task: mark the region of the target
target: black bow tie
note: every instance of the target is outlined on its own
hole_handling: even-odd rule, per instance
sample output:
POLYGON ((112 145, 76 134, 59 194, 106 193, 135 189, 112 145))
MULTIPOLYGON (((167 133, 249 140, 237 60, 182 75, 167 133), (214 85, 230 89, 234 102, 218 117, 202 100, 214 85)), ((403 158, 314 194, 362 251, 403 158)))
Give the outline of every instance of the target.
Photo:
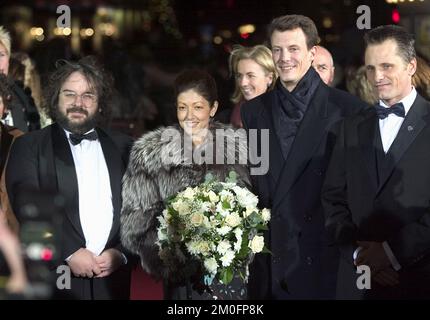
POLYGON ((69 135, 69 138, 72 144, 75 145, 79 144, 81 141, 85 139, 90 140, 97 140, 98 136, 96 131, 92 131, 92 132, 85 134, 79 134, 73 133, 69 135))
POLYGON ((404 103, 399 102, 401 103, 397 103, 388 108, 385 107, 378 104, 375 107, 377 115, 379 118, 380 119, 384 119, 391 113, 392 113, 400 117, 405 117, 405 110, 403 104, 404 103))

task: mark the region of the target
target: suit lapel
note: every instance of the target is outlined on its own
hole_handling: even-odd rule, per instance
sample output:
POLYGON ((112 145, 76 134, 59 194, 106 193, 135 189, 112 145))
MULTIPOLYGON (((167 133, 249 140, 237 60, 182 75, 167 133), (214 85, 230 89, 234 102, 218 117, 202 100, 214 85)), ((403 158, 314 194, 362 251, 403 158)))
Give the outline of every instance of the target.
POLYGON ((378 122, 376 115, 373 109, 366 117, 363 122, 358 125, 358 134, 360 149, 364 158, 364 162, 369 174, 370 179, 373 187, 375 191, 378 186, 378 174, 376 164, 376 151, 377 149, 375 145, 376 135, 379 135, 378 122))
POLYGON ((324 135, 329 123, 327 102, 328 96, 328 90, 325 86, 320 84, 308 108, 297 133, 287 159, 281 173, 275 192, 273 210, 289 191, 292 186, 306 167, 324 135))
POLYGON ((120 152, 111 139, 102 129, 96 128, 106 163, 108 169, 112 196, 113 208, 114 209, 113 216, 113 221, 111 230, 109 236, 108 241, 117 233, 120 225, 121 196, 121 188, 122 174, 124 171, 124 164, 122 160, 120 152))
POLYGON ((65 132, 57 123, 52 126, 52 138, 54 159, 58 190, 60 194, 64 196, 67 204, 66 213, 67 216, 73 226, 83 239, 85 239, 80 221, 79 212, 79 198, 77 177, 73 158, 65 132))
POLYGON ((398 133, 386 155, 386 161, 388 161, 386 168, 380 178, 380 182, 377 194, 379 193, 387 181, 400 159, 415 139, 428 123, 423 119, 429 112, 429 107, 425 100, 418 94, 402 125, 398 133))

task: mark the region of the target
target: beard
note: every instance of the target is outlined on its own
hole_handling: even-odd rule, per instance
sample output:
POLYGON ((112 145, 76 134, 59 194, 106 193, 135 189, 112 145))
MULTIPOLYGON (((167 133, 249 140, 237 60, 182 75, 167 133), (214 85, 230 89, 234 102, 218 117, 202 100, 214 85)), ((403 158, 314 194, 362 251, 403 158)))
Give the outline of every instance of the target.
POLYGON ((97 110, 94 114, 90 115, 87 110, 79 107, 74 106, 67 109, 65 113, 59 110, 59 108, 56 109, 55 114, 56 122, 62 127, 68 131, 72 133, 80 134, 84 134, 89 131, 95 127, 99 119, 97 110), (71 112, 78 112, 86 115, 88 117, 83 121, 79 122, 75 122, 69 119, 67 116, 71 112))

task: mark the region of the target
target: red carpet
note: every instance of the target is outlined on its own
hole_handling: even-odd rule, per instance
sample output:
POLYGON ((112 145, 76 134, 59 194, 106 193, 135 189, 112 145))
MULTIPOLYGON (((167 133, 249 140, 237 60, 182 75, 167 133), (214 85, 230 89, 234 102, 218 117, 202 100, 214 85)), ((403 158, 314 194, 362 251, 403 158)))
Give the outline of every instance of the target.
POLYGON ((163 300, 163 293, 162 282, 157 282, 153 279, 145 272, 144 272, 140 266, 139 266, 132 271, 131 281, 131 285, 130 300, 163 300))

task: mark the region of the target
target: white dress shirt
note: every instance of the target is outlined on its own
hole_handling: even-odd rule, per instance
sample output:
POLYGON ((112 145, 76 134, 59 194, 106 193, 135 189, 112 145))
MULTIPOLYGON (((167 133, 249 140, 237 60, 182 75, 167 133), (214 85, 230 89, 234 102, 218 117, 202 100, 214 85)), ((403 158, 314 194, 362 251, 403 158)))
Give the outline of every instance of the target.
MULTIPOLYGON (((404 120, 404 118, 391 113, 384 119, 380 119, 379 122, 380 133, 383 146, 384 152, 387 153, 394 140, 397 135, 404 120)), ((405 116, 406 116, 415 100, 417 95, 417 92, 413 86, 411 92, 405 97, 398 102, 402 102, 405 110, 405 116)), ((385 103, 380 100, 379 102, 381 106, 386 108, 390 108, 385 103)))
POLYGON ((99 140, 82 140, 78 145, 73 145, 70 141, 69 136, 71 133, 65 130, 72 153, 74 161, 78 184, 79 204, 79 216, 86 242, 86 249, 97 255, 101 254, 105 247, 112 227, 113 219, 113 209, 112 196, 109 173, 104 155, 99 140))

